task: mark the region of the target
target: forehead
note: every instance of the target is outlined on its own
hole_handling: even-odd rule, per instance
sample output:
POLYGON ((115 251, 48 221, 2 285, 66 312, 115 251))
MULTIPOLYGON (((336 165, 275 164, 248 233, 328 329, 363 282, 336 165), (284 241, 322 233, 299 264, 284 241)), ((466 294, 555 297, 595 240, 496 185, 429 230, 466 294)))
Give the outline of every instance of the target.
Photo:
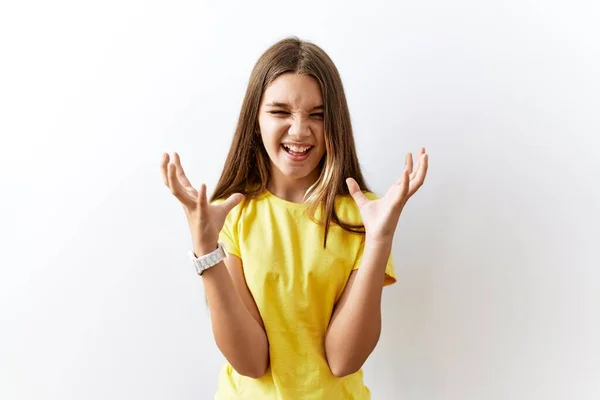
POLYGON ((314 77, 295 73, 285 73, 274 80, 266 89, 263 96, 262 104, 279 103, 286 103, 295 108, 312 108, 322 104, 322 98, 320 86, 318 82, 314 77))

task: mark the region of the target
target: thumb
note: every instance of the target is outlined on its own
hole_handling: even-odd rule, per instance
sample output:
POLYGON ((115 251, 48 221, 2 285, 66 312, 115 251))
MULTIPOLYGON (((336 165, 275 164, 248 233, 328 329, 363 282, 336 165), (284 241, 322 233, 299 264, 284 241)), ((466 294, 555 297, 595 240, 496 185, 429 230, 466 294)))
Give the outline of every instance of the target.
POLYGON ((364 194, 361 190, 357 182, 352 178, 347 178, 346 181, 349 191, 352 197, 358 206, 361 207, 369 201, 369 200, 364 194))
POLYGON ((235 193, 231 195, 220 205, 225 209, 227 215, 227 213, 228 213, 237 205, 243 200, 245 196, 241 193, 235 193))

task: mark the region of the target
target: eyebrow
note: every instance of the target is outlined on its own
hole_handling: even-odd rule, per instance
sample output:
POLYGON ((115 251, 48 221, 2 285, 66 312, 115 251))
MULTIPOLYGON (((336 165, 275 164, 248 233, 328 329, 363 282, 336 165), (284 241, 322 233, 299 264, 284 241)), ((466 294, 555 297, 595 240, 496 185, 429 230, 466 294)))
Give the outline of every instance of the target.
MULTIPOLYGON (((290 108, 290 106, 288 103, 276 102, 273 102, 266 104, 266 107, 273 107, 290 108)), ((324 105, 320 105, 313 107, 312 111, 319 110, 324 110, 324 105)))

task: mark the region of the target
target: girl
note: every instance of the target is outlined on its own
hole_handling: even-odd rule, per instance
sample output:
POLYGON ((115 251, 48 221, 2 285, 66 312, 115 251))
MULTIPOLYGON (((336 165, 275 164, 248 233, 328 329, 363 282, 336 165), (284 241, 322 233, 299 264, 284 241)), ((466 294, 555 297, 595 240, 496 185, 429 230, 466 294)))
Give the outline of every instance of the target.
POLYGON ((396 281, 391 254, 393 236, 404 205, 423 183, 427 172, 428 158, 424 148, 420 149, 417 166, 414 170, 411 152, 406 155, 404 172, 381 199, 368 190, 359 167, 347 103, 339 73, 328 55, 317 45, 289 37, 273 45, 260 57, 252 72, 231 146, 221 177, 209 203, 203 183, 197 192, 186 177, 177 152, 170 163, 169 154, 164 154, 161 167, 165 184, 184 206, 192 237, 194 260, 203 279, 216 343, 228 362, 221 370, 215 399, 329 399, 370 399, 370 392, 363 382, 362 366, 375 347, 380 335, 382 287, 396 281))

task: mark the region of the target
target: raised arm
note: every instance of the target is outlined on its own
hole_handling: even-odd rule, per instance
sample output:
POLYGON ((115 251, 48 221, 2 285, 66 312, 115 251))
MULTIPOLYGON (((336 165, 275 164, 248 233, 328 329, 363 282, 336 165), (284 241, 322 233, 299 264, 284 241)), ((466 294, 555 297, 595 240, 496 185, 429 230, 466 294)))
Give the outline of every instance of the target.
MULTIPOLYGON (((268 341, 261 318, 255 303, 246 285, 242 270, 241 260, 231 254, 227 259, 203 272, 202 277, 210 310, 214 337, 218 347, 232 366, 239 374, 255 378, 263 376, 268 366, 268 341)), ((185 175, 178 154, 174 153, 174 163, 169 163, 169 155, 164 153, 161 165, 162 176, 165 184, 182 204, 189 224, 195 256, 199 256, 210 253, 217 248, 217 240, 227 215, 243 198, 242 194, 234 194, 220 204, 209 204, 206 195, 206 187, 203 183, 198 191, 194 189, 185 175)))
POLYGON ((356 372, 360 369, 377 344, 381 329, 381 299, 385 276, 385 269, 391 250, 394 235, 400 215, 407 201, 423 184, 428 166, 428 156, 421 147, 417 169, 413 171, 412 154, 407 153, 404 173, 388 190, 383 199, 371 200, 365 196, 354 179, 347 178, 349 191, 357 205, 366 231, 363 258, 358 270, 353 271, 339 300, 335 307, 325 339, 325 351, 328 363, 333 374, 340 377, 356 372))

